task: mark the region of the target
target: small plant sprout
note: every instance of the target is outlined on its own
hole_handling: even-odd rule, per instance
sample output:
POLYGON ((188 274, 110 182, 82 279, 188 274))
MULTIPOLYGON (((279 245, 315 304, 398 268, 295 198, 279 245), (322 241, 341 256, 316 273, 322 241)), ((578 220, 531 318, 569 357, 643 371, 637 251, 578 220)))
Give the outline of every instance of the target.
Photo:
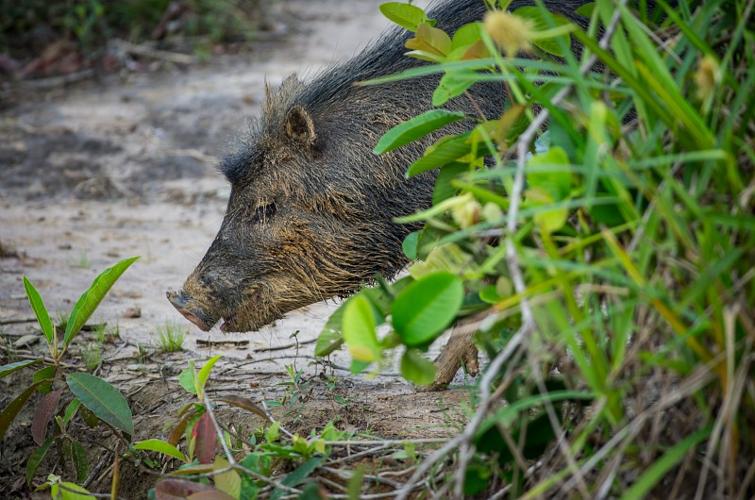
MULTIPOLYGON (((98 275, 87 290, 81 295, 70 312, 63 316, 59 326, 54 325, 40 294, 27 277, 22 278, 25 291, 49 350, 49 358, 45 356, 13 362, 0 367, 0 378, 27 367, 35 366, 36 370, 30 385, 22 390, 0 413, 0 439, 2 439, 15 418, 35 393, 41 394, 32 417, 31 432, 35 443, 39 446, 32 454, 27 465, 26 475, 27 483, 31 483, 39 466, 53 443, 56 449, 70 450, 70 455, 75 466, 77 483, 83 483, 89 473, 89 466, 83 446, 67 432, 68 425, 83 405, 89 423, 103 423, 123 439, 129 441, 134 432, 132 413, 124 396, 114 387, 103 379, 71 368, 71 360, 63 361, 70 346, 110 289, 120 277, 139 257, 133 257, 119 262, 98 275), (69 400, 62 416, 57 414, 59 404, 64 398, 69 400), (49 426, 54 416, 56 423, 52 435, 48 436, 49 426)), ((53 487, 53 497, 87 497, 87 490, 75 483, 61 481, 58 476, 50 475, 43 487, 53 487)), ((100 343, 89 343, 82 351, 82 360, 89 371, 93 370, 99 366, 102 359, 102 348, 100 343)))

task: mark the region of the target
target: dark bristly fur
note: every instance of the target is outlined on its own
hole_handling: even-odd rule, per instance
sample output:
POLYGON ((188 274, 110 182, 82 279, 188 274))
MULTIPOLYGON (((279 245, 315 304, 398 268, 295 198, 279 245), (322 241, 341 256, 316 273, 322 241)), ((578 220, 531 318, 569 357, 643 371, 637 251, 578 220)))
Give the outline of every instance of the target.
MULTIPOLYGON (((346 63, 325 70, 307 84, 290 77, 277 92, 268 92, 262 116, 255 122, 245 147, 222 162, 220 169, 233 186, 226 215, 215 241, 179 293, 168 296, 178 309, 202 328, 210 329, 220 317, 225 318, 224 331, 253 331, 291 310, 330 297, 347 295, 379 274, 391 277, 406 264, 400 244, 413 227, 393 223, 394 218, 429 206, 435 174, 427 173, 406 181, 404 170, 438 134, 379 157, 371 152, 376 142, 389 128, 431 107, 431 95, 439 80, 437 76, 373 87, 355 87, 354 83, 422 64, 405 56, 404 42, 412 35, 398 28, 388 31, 372 45, 346 63)), ((506 96, 501 84, 474 85, 473 89, 446 106, 475 116, 481 111, 488 118, 500 116, 506 96)), ((486 8, 482 0, 450 0, 437 4, 428 14, 448 33, 483 17, 486 8)), ((551 10, 574 19, 574 10, 585 1, 545 2, 551 10)), ((448 128, 457 132, 474 124, 470 121, 448 128)), ((529 1, 514 1, 511 8, 533 4, 529 1)))

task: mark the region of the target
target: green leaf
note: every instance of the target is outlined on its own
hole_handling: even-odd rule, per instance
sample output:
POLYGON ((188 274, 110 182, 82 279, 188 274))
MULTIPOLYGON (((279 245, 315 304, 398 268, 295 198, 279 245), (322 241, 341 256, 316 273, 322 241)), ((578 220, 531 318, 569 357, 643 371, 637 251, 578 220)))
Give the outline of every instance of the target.
POLYGON ((78 398, 80 402, 102 421, 130 435, 134 433, 132 414, 125 397, 114 387, 104 380, 87 373, 72 373, 65 378, 72 393, 78 398))
POLYGON ((121 261, 107 269, 97 276, 90 286, 80 297, 70 313, 66 326, 64 337, 64 347, 68 346, 75 336, 94 312, 104 297, 113 285, 131 264, 132 264, 140 257, 132 257, 121 261))
MULTIPOLYGON (((284 486, 294 487, 300 484, 316 470, 326 458, 319 456, 309 459, 286 476, 281 482, 284 486)), ((287 493, 283 490, 277 489, 272 492, 271 500, 279 500, 287 493)))
POLYGON ((416 31, 420 24, 428 21, 426 14, 421 8, 406 3, 396 2, 388 2, 380 5, 379 9, 384 16, 396 24, 412 32, 416 31))
POLYGON ((204 388, 209 377, 212 369, 215 363, 220 359, 221 355, 215 355, 206 362, 200 370, 195 381, 197 394, 204 394, 204 388))
POLYGON ((351 298, 348 302, 343 315, 343 336, 352 357, 356 360, 364 362, 372 362, 381 358, 381 350, 377 338, 373 307, 368 299, 363 295, 359 294, 351 298))
POLYGON ((409 178, 435 168, 441 167, 469 153, 471 149, 471 145, 467 143, 467 136, 444 136, 437 141, 426 150, 423 156, 409 166, 406 176, 409 178))
POLYGON ((0 440, 2 440, 6 432, 15 418, 23 407, 27 401, 36 390, 38 385, 38 382, 26 388, 22 393, 9 403, 6 407, 0 414, 0 440))
POLYGON ((590 2, 585 4, 584 4, 575 10, 577 14, 583 17, 589 18, 591 17, 595 7, 595 2, 590 2))
POLYGON ((39 293, 27 277, 23 276, 23 281, 27 297, 49 346, 53 346, 55 337, 54 334, 54 327, 42 298, 39 293))
POLYGON ((16 371, 21 369, 32 365, 40 361, 40 359, 31 359, 29 360, 24 360, 15 362, 0 366, 0 378, 4 377, 16 371))
POLYGON ((444 271, 456 274, 469 267, 473 260, 472 256, 466 253, 456 243, 449 243, 433 248, 423 261, 417 262, 409 268, 410 275, 416 279, 432 274, 439 271, 444 271))
MULTIPOLYGON (((213 477, 214 484, 218 491, 226 494, 225 498, 234 499, 239 499, 242 486, 242 481, 239 473, 235 470, 233 469, 217 474, 213 477)), ((229 464, 225 458, 217 457, 214 462, 214 470, 216 471, 228 468, 229 464)), ((221 496, 216 496, 217 499, 220 500, 221 496)))
POLYGON ((44 459, 50 447, 54 440, 55 439, 51 437, 46 439, 40 447, 34 449, 27 460, 25 477, 28 485, 31 485, 33 479, 39 466, 44 459))
POLYGON ((417 246, 419 238, 420 231, 413 231, 407 235, 402 243, 402 250, 405 256, 410 260, 417 260, 417 246))
POLYGON ((568 197, 571 190, 572 178, 573 178, 567 153, 563 148, 556 146, 543 153, 532 156, 527 162, 527 166, 535 169, 545 167, 557 167, 546 171, 528 171, 527 176, 527 183, 528 187, 537 187, 545 190, 552 195, 555 200, 560 201, 568 197))
POLYGON ((51 486, 51 496, 53 500, 96 500, 96 497, 93 496, 83 487, 71 482, 61 482, 60 484, 56 483, 51 486))
MULTIPOLYGON (((315 356, 326 356, 342 346, 343 342, 342 324, 343 318, 343 314, 349 301, 345 301, 333 312, 323 328, 315 347, 315 356)), ((376 316, 376 322, 382 323, 384 317, 389 316, 393 298, 386 293, 380 286, 363 288, 360 294, 365 296, 374 308, 376 316)), ((401 279, 390 285, 391 292, 395 294, 405 287, 412 279, 407 277, 401 279)))
MULTIPOLYGON (((542 230, 548 233, 556 231, 563 227, 567 220, 569 213, 568 208, 561 206, 555 206, 551 208, 537 211, 533 217, 535 221, 542 230)), ((551 193, 540 187, 534 187, 526 191, 526 205, 529 207, 547 207, 556 203, 551 193)))
POLYGON ((372 152, 379 155, 410 143, 425 136, 430 133, 448 124, 461 120, 465 116, 463 112, 444 110, 446 109, 433 109, 412 118, 395 126, 386 132, 380 139, 372 152))
POLYGON ((637 500, 645 497, 665 474, 680 462, 690 450, 710 435, 712 428, 708 426, 692 434, 668 449, 664 455, 641 474, 628 490, 627 489, 621 498, 623 500, 637 500))
POLYGON ((435 365, 430 361, 423 357, 419 351, 415 349, 407 349, 401 359, 400 368, 402 376, 407 380, 417 385, 425 386, 432 384, 435 379, 436 369, 435 365))
POLYGON ((340 348, 343 343, 342 324, 343 313, 347 302, 344 302, 331 314, 318 337, 315 347, 315 356, 326 356, 340 348))
POLYGON ((461 174, 469 169, 468 165, 454 162, 446 165, 441 168, 436 178, 435 185, 432 197, 432 201, 433 205, 437 204, 447 199, 452 197, 457 193, 458 189, 452 185, 452 181, 457 178, 461 174))
POLYGON ((182 388, 188 392, 188 393, 196 395, 196 373, 194 364, 194 360, 189 360, 189 366, 183 370, 181 372, 178 377, 178 381, 182 388))
POLYGON ((81 404, 79 400, 74 398, 68 405, 64 412, 63 421, 64 429, 68 425, 77 412, 81 404))
POLYGON ((76 472, 77 481, 81 483, 85 481, 89 472, 89 460, 85 448, 78 441, 74 440, 71 443, 71 449, 74 468, 76 472))
POLYGON ((186 456, 174 446, 167 442, 159 439, 148 439, 146 440, 139 441, 132 444, 134 449, 158 452, 158 453, 175 458, 184 462, 189 462, 186 456))
POLYGON ((462 94, 471 87, 475 83, 474 79, 464 76, 460 76, 454 73, 447 73, 442 77, 432 95, 432 106, 441 106, 445 104, 450 100, 462 94))
POLYGON ((472 22, 464 25, 455 31, 452 37, 452 50, 471 45, 480 40, 481 28, 481 24, 478 22, 472 22))
POLYGON ((393 305, 392 314, 393 327, 407 346, 420 346, 436 338, 454 319, 463 302, 464 288, 461 279, 454 275, 446 272, 440 272, 428 275, 409 285, 397 295, 393 305))

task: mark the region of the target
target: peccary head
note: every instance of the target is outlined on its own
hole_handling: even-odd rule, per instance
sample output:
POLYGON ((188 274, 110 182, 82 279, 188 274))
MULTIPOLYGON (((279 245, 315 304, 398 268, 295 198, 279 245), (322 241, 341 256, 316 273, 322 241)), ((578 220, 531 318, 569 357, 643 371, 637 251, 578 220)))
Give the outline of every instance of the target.
POLYGON ((394 223, 393 218, 429 204, 433 178, 427 176, 407 181, 403 174, 408 163, 406 156, 420 153, 416 148, 377 157, 371 151, 380 135, 391 126, 417 112, 409 102, 402 104, 392 99, 376 98, 374 91, 339 82, 340 91, 324 92, 329 82, 305 86, 291 76, 274 96, 269 91, 261 118, 253 125, 251 135, 239 152, 223 161, 220 168, 231 184, 231 192, 224 220, 208 251, 179 292, 168 292, 168 299, 185 317, 206 331, 223 318, 222 331, 253 331, 294 309, 334 296, 344 296, 379 274, 391 276, 403 266, 401 241, 412 228, 394 223))

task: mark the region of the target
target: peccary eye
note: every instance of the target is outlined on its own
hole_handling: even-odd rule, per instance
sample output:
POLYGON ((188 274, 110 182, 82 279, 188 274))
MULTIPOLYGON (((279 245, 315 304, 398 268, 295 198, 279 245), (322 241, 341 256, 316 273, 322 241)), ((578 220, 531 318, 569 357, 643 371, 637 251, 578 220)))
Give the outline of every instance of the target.
POLYGON ((269 203, 267 204, 262 204, 257 206, 252 217, 252 223, 254 224, 266 221, 272 218, 275 214, 277 210, 275 203, 269 203))

